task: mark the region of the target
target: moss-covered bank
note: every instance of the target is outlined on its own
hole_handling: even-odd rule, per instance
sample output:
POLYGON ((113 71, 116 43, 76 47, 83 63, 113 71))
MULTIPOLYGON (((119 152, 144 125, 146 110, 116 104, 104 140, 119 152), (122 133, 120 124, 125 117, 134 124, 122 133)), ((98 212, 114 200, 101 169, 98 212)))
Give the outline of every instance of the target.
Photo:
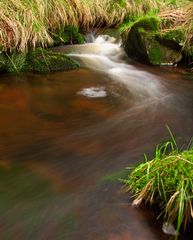
POLYGON ((45 73, 59 71, 70 70, 79 67, 79 64, 75 61, 70 58, 63 53, 58 53, 54 52, 41 48, 35 48, 37 49, 33 49, 27 53, 12 53, 10 54, 4 53, 0 55, 0 71, 2 71, 11 73, 30 72, 34 72, 45 73))

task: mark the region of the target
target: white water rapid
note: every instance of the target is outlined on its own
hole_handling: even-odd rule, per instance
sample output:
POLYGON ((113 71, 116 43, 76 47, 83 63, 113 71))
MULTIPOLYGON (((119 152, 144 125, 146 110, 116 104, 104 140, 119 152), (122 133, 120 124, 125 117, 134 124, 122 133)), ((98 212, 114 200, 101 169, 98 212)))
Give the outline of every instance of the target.
POLYGON ((143 100, 151 98, 153 100, 159 99, 164 96, 165 89, 161 84, 158 77, 145 71, 140 70, 133 66, 128 64, 125 60, 127 57, 123 49, 121 48, 120 43, 117 43, 115 38, 104 35, 100 35, 95 39, 93 43, 89 43, 82 46, 76 49, 74 53, 70 53, 69 56, 76 58, 80 61, 82 66, 98 71, 100 71, 108 75, 112 80, 117 81, 125 85, 133 96, 139 100, 143 100))

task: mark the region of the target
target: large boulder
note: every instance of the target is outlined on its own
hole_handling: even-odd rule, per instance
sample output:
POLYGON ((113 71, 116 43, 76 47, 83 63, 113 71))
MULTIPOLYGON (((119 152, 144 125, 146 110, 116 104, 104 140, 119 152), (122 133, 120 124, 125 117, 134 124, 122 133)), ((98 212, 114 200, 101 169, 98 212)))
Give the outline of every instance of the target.
POLYGON ((153 17, 144 17, 139 20, 133 24, 130 30, 126 36, 123 40, 123 45, 129 57, 134 59, 148 64, 157 65, 169 65, 177 63, 182 59, 182 55, 179 50, 181 47, 176 40, 172 40, 165 41, 163 36, 160 36, 160 22, 159 18, 153 17))

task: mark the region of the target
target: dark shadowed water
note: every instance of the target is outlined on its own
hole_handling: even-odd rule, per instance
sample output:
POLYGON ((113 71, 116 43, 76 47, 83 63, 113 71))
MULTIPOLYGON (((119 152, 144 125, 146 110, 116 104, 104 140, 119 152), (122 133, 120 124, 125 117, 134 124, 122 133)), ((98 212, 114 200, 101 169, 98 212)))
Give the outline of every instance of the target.
POLYGON ((145 208, 134 209, 130 206, 131 200, 128 195, 124 193, 118 179, 128 173, 125 169, 128 165, 143 161, 143 153, 152 156, 156 144, 169 138, 166 125, 170 127, 178 142, 187 144, 193 134, 193 82, 185 78, 184 72, 174 69, 145 67, 132 62, 125 56, 118 43, 104 37, 98 37, 95 42, 87 45, 61 48, 55 50, 71 52, 71 56, 80 61, 82 67, 77 70, 46 75, 28 74, 19 76, 7 75, 1 75, 0 88, 0 239, 21 240, 132 240, 164 240, 170 238, 161 232, 162 224, 145 208))

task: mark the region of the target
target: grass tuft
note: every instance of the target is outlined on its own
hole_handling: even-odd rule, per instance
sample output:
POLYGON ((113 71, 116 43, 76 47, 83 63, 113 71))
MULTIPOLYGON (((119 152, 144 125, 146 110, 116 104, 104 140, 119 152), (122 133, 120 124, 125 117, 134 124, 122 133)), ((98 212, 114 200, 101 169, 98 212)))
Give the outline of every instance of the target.
POLYGON ((193 153, 193 147, 189 146, 189 148, 185 150, 180 150, 171 131, 169 129, 171 140, 157 146, 155 152, 155 157, 151 160, 147 160, 147 156, 145 162, 140 164, 132 170, 127 179, 124 180, 128 191, 133 191, 134 205, 137 205, 144 201, 151 204, 158 204, 164 220, 167 224, 173 224, 176 228, 177 234, 182 228, 186 229, 187 224, 193 219, 193 153))

